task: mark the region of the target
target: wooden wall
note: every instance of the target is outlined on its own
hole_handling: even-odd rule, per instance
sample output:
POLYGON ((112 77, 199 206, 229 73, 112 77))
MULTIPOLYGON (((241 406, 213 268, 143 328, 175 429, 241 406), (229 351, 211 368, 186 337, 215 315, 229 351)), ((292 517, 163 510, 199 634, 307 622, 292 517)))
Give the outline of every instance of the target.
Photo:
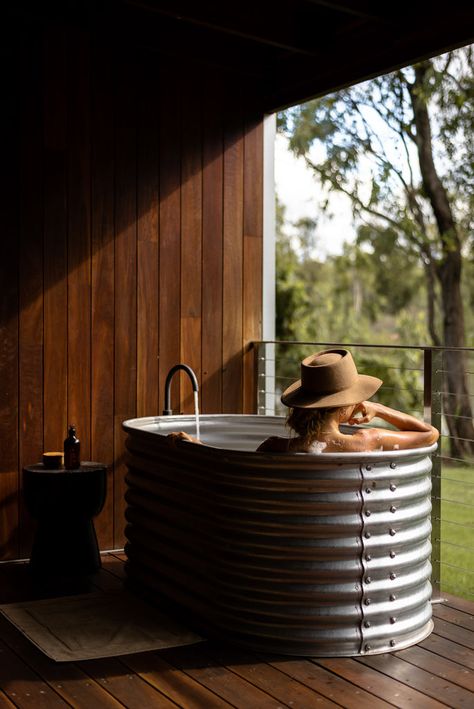
MULTIPOLYGON (((12 33, 1 50, 8 69, 2 88, 2 255, 0 269, 0 559, 28 556, 33 526, 21 501, 21 466, 38 461, 43 450, 61 450, 68 422, 76 423, 84 460, 100 460, 109 466, 107 504, 96 525, 102 549, 120 547, 123 541, 124 439, 120 424, 127 418, 162 412, 164 379, 170 367, 180 361, 193 366, 201 385, 201 407, 204 412, 252 412, 255 406, 253 361, 246 344, 260 336, 262 272, 262 116, 251 114, 244 80, 173 58, 94 38, 93 33, 58 26, 32 32, 12 33)), ((191 403, 189 384, 183 378, 173 389, 173 408, 189 412, 191 403)))

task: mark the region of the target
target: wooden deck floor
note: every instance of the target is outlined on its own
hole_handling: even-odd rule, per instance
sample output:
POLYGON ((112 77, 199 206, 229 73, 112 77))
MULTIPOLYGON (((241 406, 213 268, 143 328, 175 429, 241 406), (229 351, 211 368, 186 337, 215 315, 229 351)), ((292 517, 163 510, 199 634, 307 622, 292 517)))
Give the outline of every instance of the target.
MULTIPOLYGON (((180 707, 201 709, 231 707, 254 709, 341 707, 364 709, 368 707, 411 707, 418 709, 441 707, 474 707, 474 603, 450 597, 444 604, 434 606, 435 632, 419 645, 396 653, 355 659, 294 659, 258 655, 230 647, 208 643, 177 649, 83 662, 58 664, 49 660, 4 619, 0 616, 0 707, 51 708, 70 706, 92 709, 124 706, 139 709, 180 707)), ((54 595, 54 588, 32 588, 26 563, 0 565, 0 602, 5 603, 54 595)), ((108 554, 103 556, 103 568, 87 586, 70 588, 70 592, 116 588, 123 575, 123 559, 121 555, 108 554)))

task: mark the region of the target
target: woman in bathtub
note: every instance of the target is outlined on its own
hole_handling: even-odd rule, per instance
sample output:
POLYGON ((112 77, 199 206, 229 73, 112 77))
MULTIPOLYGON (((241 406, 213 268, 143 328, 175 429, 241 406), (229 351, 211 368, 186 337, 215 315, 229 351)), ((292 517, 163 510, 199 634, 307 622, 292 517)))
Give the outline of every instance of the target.
POLYGON ((428 446, 438 441, 439 433, 434 427, 411 416, 378 403, 367 401, 381 386, 382 381, 375 377, 359 374, 350 353, 342 348, 315 353, 301 362, 301 379, 292 384, 282 395, 281 400, 290 410, 287 419, 287 426, 297 434, 294 438, 272 437, 264 441, 257 450, 268 452, 298 452, 315 453, 358 452, 378 450, 388 451, 428 446), (340 429, 340 424, 368 424, 375 418, 382 419, 399 430, 373 427, 357 429, 351 434, 343 433, 340 429))

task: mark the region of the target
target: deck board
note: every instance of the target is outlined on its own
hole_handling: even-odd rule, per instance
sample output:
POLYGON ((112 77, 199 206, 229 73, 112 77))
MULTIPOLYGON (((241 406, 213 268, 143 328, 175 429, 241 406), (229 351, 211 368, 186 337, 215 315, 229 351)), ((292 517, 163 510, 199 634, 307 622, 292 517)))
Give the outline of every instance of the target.
POLYGON ((443 677, 438 677, 432 673, 415 666, 401 658, 398 654, 384 654, 358 658, 358 662, 369 666, 401 682, 418 690, 432 699, 430 703, 423 706, 438 707, 445 705, 451 707, 472 707, 473 694, 469 692, 451 682, 443 677), (438 699, 442 697, 442 703, 438 699))
POLYGON ((379 698, 401 707, 414 707, 419 708, 425 706, 432 706, 431 701, 421 692, 402 683, 398 680, 387 676, 368 666, 361 665, 355 659, 345 658, 336 658, 322 659, 312 660, 336 675, 373 694, 379 698))
POLYGON ((433 608, 433 614, 435 618, 442 619, 457 626, 466 630, 474 631, 474 616, 464 611, 446 606, 438 605, 433 608))
POLYGON ((214 660, 249 682, 266 692, 282 703, 288 704, 294 709, 304 709, 315 704, 319 707, 335 707, 340 705, 333 702, 314 690, 308 688, 295 680, 291 680, 287 675, 268 664, 261 662, 253 655, 233 647, 220 647, 212 645, 209 651, 214 660))
POLYGON ((392 706, 372 693, 358 687, 344 678, 336 675, 321 666, 317 665, 309 660, 286 658, 272 661, 271 665, 281 671, 289 677, 297 681, 311 689, 322 694, 329 700, 349 709, 359 709, 363 706, 369 706, 374 709, 379 709, 392 706))
POLYGON ((178 649, 170 649, 162 651, 163 657, 173 665, 219 696, 219 697, 238 709, 248 709, 248 707, 259 707, 259 709, 281 709, 281 703, 274 698, 232 672, 223 664, 213 661, 209 655, 206 646, 197 645, 178 649))
MULTIPOLYGON (((433 608, 435 627, 431 635, 416 646, 395 653, 354 658, 288 658, 259 654, 221 643, 209 642, 187 647, 74 663, 55 663, 47 658, 7 621, 0 617, 0 707, 41 708, 72 706, 93 709, 125 706, 133 709, 182 707, 186 709, 267 708, 311 709, 317 707, 377 708, 394 707, 421 709, 474 706, 474 603, 448 595, 444 604, 436 604, 433 608)), ((0 603, 119 588, 124 575, 124 553, 115 552, 102 555, 103 565, 99 573, 82 580, 63 580, 62 585, 33 583, 26 563, 0 564, 0 603)))
POLYGON ((99 660, 84 661, 77 664, 82 671, 94 680, 93 684, 97 685, 107 691, 116 699, 123 703, 129 709, 144 709, 144 707, 153 706, 159 709, 171 709, 176 706, 160 688, 151 685, 139 675, 129 669, 118 658, 106 658, 99 660))
POLYGON ((71 663, 58 663, 52 662, 30 642, 10 623, 4 617, 0 615, 0 636, 7 646, 28 665, 30 669, 45 681, 51 689, 55 692, 67 703, 79 703, 91 709, 115 709, 121 705, 110 696, 108 692, 89 680, 89 676, 75 665, 71 663))

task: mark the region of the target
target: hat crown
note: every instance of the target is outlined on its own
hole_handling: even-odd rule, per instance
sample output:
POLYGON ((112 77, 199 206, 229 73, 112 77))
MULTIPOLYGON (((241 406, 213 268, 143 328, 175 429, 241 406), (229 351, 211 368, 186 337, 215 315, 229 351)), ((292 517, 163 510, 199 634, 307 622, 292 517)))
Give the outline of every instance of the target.
POLYGON ((358 374, 356 366, 349 351, 343 349, 339 350, 330 350, 311 355, 301 362, 301 384, 304 390, 316 394, 328 394, 340 392, 354 385, 358 379, 358 374))

